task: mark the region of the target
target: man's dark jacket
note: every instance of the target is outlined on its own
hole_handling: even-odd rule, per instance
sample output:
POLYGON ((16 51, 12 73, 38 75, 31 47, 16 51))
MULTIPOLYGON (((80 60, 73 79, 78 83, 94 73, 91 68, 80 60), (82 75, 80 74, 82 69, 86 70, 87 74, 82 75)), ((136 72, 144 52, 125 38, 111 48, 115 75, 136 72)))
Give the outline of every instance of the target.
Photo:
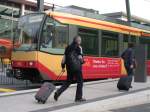
POLYGON ((134 63, 135 57, 134 52, 132 48, 127 48, 122 54, 121 56, 123 59, 126 66, 134 65, 134 63))

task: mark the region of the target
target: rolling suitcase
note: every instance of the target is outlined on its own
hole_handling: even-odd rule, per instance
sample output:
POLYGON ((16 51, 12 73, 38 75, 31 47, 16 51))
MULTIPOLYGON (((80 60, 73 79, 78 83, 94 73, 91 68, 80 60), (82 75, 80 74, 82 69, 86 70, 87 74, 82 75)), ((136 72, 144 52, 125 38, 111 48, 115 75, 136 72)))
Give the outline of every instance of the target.
POLYGON ((48 98, 55 89, 55 85, 51 84, 53 83, 45 82, 41 87, 37 93, 36 92, 35 98, 38 102, 39 103, 43 103, 44 104, 47 100, 48 98))
MULTIPOLYGON (((55 85, 49 82, 45 82, 41 87, 37 93, 36 92, 35 98, 38 102, 39 103, 43 103, 44 104, 46 102, 48 98, 52 93, 55 89, 55 85)), ((57 80, 62 76, 63 72, 61 72, 56 80, 57 80)))
POLYGON ((132 80, 132 76, 127 76, 125 77, 121 77, 118 82, 117 87, 119 90, 124 90, 129 91, 129 90, 131 86, 132 80))

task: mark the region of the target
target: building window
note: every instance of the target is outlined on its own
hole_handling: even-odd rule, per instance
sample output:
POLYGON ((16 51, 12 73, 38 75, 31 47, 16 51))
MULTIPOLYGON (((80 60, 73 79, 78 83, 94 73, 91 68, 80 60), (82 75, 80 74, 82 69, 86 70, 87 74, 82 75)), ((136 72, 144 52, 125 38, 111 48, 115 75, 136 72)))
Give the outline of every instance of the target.
POLYGON ((4 38, 11 39, 13 35, 14 31, 16 28, 18 22, 16 21, 11 20, 2 18, 0 18, 0 23, 1 21, 0 28, 0 35, 1 37, 0 38, 4 38))
POLYGON ((82 42, 83 52, 86 56, 87 55, 97 56, 98 54, 98 31, 97 30, 89 29, 79 28, 78 32, 82 39, 82 42))
POLYGON ((118 50, 119 52, 118 45, 118 35, 119 34, 110 32, 104 31, 102 33, 102 56, 110 57, 113 56, 118 56, 118 50))

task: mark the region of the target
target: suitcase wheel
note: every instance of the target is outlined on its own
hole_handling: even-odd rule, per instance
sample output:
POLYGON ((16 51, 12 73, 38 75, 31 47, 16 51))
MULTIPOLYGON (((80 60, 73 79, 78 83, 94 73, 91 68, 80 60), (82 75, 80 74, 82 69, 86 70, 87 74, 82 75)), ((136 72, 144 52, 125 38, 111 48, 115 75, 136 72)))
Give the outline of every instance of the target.
POLYGON ((38 104, 39 103, 45 104, 46 102, 47 101, 37 100, 38 104))
POLYGON ((42 101, 38 100, 36 101, 39 103, 42 101))
POLYGON ((118 91, 123 91, 121 90, 128 91, 130 90, 128 89, 119 89, 118 87, 118 91))
POLYGON ((45 104, 46 102, 47 101, 42 101, 42 104, 45 104))

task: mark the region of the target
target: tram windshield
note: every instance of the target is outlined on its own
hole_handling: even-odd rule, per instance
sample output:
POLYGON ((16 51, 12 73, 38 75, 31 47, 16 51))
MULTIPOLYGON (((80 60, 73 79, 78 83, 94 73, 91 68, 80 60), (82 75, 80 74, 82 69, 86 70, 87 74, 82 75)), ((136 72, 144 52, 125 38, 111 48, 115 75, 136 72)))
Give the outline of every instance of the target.
POLYGON ((41 31, 40 46, 40 51, 48 53, 57 54, 63 54, 64 52, 64 50, 68 43, 68 33, 69 35, 68 29, 68 25, 64 24, 61 23, 52 18, 47 16, 47 17, 43 26, 42 33, 41 31))
POLYGON ((16 49, 15 47, 15 50, 35 50, 37 48, 38 38, 38 34, 40 33, 38 33, 40 29, 40 27, 44 17, 44 14, 34 13, 36 14, 30 14, 23 16, 19 19, 18 27, 17 27, 15 32, 14 35, 14 42, 18 44, 19 42, 19 45, 16 49))

